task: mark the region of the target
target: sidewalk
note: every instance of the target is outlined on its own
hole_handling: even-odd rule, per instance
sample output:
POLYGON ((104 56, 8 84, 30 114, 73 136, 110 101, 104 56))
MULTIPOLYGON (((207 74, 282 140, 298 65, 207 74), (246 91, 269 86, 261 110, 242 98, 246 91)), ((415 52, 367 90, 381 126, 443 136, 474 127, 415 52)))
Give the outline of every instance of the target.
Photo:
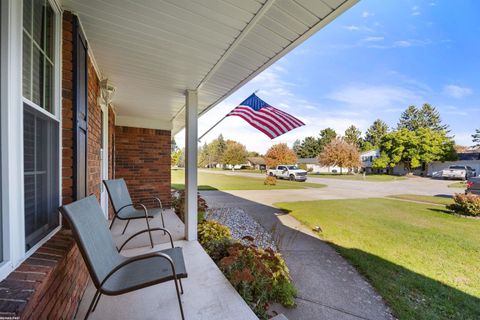
POLYGON ((201 192, 211 208, 239 207, 255 219, 267 230, 274 230, 274 237, 277 241, 285 258, 295 285, 298 289, 297 308, 293 309, 285 309, 280 306, 274 306, 273 309, 279 313, 284 313, 289 320, 302 319, 330 319, 334 320, 369 319, 375 320, 394 319, 383 300, 352 266, 347 263, 336 251, 293 218, 270 206, 251 201, 225 192, 217 191, 201 192))

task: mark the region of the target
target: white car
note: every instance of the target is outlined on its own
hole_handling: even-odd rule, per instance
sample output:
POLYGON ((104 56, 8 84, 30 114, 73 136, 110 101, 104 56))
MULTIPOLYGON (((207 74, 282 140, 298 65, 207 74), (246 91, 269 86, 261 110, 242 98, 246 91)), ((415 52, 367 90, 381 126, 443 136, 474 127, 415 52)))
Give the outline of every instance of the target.
POLYGON ((307 171, 298 168, 297 166, 293 165, 279 165, 274 169, 270 169, 267 171, 267 175, 282 179, 287 179, 293 181, 299 181, 303 182, 307 180, 307 171))
POLYGON ((475 177, 476 173, 474 169, 469 166, 459 165, 453 165, 446 169, 442 170, 441 173, 441 177, 444 179, 456 179, 467 180, 472 177, 475 177))

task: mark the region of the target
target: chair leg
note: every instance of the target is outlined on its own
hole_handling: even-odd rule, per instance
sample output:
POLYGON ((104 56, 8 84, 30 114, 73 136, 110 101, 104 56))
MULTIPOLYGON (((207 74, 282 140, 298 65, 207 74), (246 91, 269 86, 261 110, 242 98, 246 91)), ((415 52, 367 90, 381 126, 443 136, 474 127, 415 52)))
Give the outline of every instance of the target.
POLYGON ((84 320, 87 320, 89 316, 92 311, 92 309, 97 299, 97 297, 99 294, 99 290, 97 290, 90 304, 86 314, 84 320))
POLYGON ((184 293, 183 287, 181 279, 178 279, 179 281, 181 292, 182 296, 184 293))
POLYGON ((180 295, 179 287, 176 276, 174 280, 175 283, 177 295, 178 300, 181 314, 182 320, 185 320, 184 315, 182 303, 180 295))
POLYGON ((128 219, 126 224, 123 230, 122 235, 124 234, 129 224, 130 220, 131 219, 128 219))
POLYGON ((110 223, 109 229, 111 230, 114 223, 116 219, 116 214, 112 220, 111 225, 110 223))
POLYGON ((151 246, 153 249, 154 247, 154 246, 151 232, 149 223, 149 219, 147 215, 146 217, 147 228, 148 230, 151 246))
POLYGON ((95 311, 100 299, 102 295, 102 293, 99 293, 95 303, 92 310, 90 311, 93 313, 95 311))
MULTIPOLYGON (((163 213, 163 209, 160 209, 160 213, 162 222, 162 227, 165 228, 165 225, 163 213)), ((164 231, 164 235, 166 235, 166 231, 164 231)))

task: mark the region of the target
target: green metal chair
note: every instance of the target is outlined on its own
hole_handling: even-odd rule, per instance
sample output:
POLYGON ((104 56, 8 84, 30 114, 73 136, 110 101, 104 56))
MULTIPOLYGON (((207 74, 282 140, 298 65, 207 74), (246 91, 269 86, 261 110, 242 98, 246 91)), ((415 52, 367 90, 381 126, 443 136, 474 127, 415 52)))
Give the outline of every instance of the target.
POLYGON ((174 281, 182 320, 184 318, 181 297, 183 290, 181 279, 187 277, 182 248, 174 246, 170 232, 162 227, 139 231, 126 240, 119 249, 117 249, 102 210, 94 195, 83 199, 61 207, 60 211, 72 228, 73 235, 88 269, 90 275, 97 290, 88 308, 85 319, 95 310, 102 294, 114 296, 122 294, 169 281, 174 281), (172 248, 133 257, 126 257, 120 254, 125 244, 138 235, 154 231, 163 231, 168 234, 172 248))
POLYGON ((123 230, 122 234, 124 234, 131 220, 136 219, 145 219, 146 221, 151 247, 153 248, 154 245, 150 229, 149 219, 153 219, 155 215, 160 215, 162 222, 162 227, 165 228, 165 225, 163 213, 163 208, 161 200, 157 197, 151 197, 157 202, 159 207, 152 210, 149 211, 142 203, 134 204, 133 203, 126 184, 123 178, 121 179, 107 180, 103 180, 103 182, 106 187, 114 212, 114 216, 109 228, 111 229, 116 219, 122 220, 126 220, 127 222, 123 230))

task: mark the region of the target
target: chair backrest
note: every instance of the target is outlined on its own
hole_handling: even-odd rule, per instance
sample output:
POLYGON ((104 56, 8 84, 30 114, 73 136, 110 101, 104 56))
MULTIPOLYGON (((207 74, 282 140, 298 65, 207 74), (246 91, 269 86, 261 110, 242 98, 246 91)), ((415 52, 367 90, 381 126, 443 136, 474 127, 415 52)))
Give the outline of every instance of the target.
POLYGON ((103 180, 104 185, 105 185, 112 205, 115 212, 116 213, 125 206, 133 204, 125 181, 122 177, 121 179, 107 180, 103 180))
POLYGON ((120 255, 114 242, 102 210, 95 196, 90 196, 85 198, 61 207, 60 211, 72 228, 73 235, 83 257, 93 281, 97 288, 110 271, 123 261, 124 257, 120 255))

